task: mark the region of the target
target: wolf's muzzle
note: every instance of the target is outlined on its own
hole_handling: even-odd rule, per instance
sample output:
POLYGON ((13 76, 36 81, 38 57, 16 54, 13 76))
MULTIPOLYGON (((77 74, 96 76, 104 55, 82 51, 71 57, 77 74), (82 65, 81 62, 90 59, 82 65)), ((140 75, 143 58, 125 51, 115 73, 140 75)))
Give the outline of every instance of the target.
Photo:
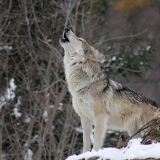
POLYGON ((71 31, 67 28, 66 28, 63 33, 63 38, 60 39, 60 42, 63 43, 69 42, 69 40, 67 36, 68 36, 68 32, 71 31))

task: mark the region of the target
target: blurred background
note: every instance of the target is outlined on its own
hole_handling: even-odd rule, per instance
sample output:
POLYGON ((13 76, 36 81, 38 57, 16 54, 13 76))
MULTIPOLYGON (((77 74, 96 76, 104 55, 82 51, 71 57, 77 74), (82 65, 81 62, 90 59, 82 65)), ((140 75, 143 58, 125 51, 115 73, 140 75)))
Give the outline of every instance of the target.
MULTIPOLYGON (((101 66, 108 76, 121 83, 139 92, 156 101, 160 107, 160 8, 160 1, 158 0, 92 0, 1 0, 0 3, 0 159, 5 160, 62 160, 73 154, 78 154, 82 152, 82 131, 80 119, 72 108, 71 97, 68 91, 64 75, 63 62, 63 50, 59 43, 59 41, 65 28, 70 28, 76 35, 85 39, 98 50, 105 55, 106 58, 101 66)), ((118 138, 120 133, 109 130, 103 147, 116 146, 118 138)), ((93 133, 90 140, 93 144, 93 133)))

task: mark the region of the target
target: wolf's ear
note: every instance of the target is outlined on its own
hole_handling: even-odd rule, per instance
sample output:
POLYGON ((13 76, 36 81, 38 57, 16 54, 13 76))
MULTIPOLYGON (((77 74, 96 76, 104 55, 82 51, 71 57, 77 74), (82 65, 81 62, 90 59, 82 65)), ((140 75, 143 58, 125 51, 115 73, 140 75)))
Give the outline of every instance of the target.
POLYGON ((98 50, 95 54, 96 61, 100 61, 99 62, 104 60, 105 59, 105 55, 104 57, 103 53, 99 53, 98 50))

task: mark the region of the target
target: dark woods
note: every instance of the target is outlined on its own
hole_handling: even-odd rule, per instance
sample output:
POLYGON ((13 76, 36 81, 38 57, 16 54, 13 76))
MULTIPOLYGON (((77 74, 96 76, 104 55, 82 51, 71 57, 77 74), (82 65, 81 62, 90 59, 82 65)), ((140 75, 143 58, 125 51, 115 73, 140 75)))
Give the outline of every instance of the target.
MULTIPOLYGON (((0 158, 4 160, 32 160, 53 160, 64 159, 74 153, 80 153, 82 148, 82 132, 79 119, 73 110, 71 104, 71 98, 68 92, 64 76, 63 63, 63 51, 59 44, 59 39, 62 35, 64 28, 68 27, 75 32, 78 36, 83 37, 91 44, 95 46, 99 50, 105 54, 106 58, 102 65, 106 73, 111 76, 119 75, 128 78, 142 75, 142 69, 151 67, 150 62, 154 60, 153 54, 157 47, 157 40, 144 42, 147 38, 143 36, 148 34, 146 29, 137 30, 137 28, 131 28, 126 32, 121 33, 119 38, 115 38, 120 35, 114 34, 118 29, 111 22, 113 15, 122 14, 112 4, 109 0, 96 1, 88 0, 89 1, 81 0, 50 0, 46 1, 42 0, 2 0, 0 3, 0 158), (128 39, 124 36, 128 35, 128 39)), ((127 13, 126 18, 130 19, 127 23, 132 27, 133 19, 135 15, 127 13)), ((136 13, 142 10, 146 7, 146 3, 144 8, 137 9, 136 13)), ((118 139, 113 139, 114 144, 118 139)), ((152 4, 153 8, 157 5, 152 4)), ((109 140, 109 144, 104 145, 111 145, 109 140)))

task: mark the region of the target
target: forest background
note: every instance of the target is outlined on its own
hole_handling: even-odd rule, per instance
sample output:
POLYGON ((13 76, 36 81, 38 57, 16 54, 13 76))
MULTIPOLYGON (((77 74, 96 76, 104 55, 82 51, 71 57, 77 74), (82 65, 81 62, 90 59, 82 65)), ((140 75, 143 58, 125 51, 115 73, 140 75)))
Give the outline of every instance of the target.
MULTIPOLYGON (((140 92, 156 101, 160 107, 160 56, 159 52, 160 46, 160 1, 156 0, 152 1, 148 0, 53 0, 1 0, 0 3, 0 159, 5 160, 32 160, 57 160, 64 159, 70 155, 82 152, 82 131, 79 118, 72 107, 70 94, 68 92, 64 75, 63 62, 63 50, 59 44, 59 40, 62 36, 63 31, 67 26, 80 37, 85 39, 98 50, 105 55, 106 59, 102 64, 102 68, 107 75, 121 83, 130 87, 140 92)), ((119 132, 108 131, 108 135, 104 143, 104 147, 116 145, 119 134, 119 132)))

